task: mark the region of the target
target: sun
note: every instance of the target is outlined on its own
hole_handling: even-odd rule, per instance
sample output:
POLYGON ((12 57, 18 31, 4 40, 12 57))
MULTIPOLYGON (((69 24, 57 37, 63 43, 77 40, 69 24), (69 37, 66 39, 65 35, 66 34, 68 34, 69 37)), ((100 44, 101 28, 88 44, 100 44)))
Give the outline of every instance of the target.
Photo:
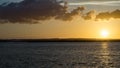
POLYGON ((109 33, 107 30, 102 30, 101 32, 101 36, 104 38, 108 37, 109 33))

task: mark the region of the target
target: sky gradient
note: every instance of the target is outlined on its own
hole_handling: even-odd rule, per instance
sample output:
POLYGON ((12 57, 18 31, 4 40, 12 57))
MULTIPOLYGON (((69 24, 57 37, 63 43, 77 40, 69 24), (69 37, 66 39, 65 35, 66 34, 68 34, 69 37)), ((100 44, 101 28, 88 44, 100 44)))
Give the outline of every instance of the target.
POLYGON ((57 0, 57 2, 51 2, 48 0, 26 0, 22 1, 18 0, 9 0, 9 2, 8 4, 8 0, 1 0, 0 5, 0 29, 1 33, 0 35, 0 39, 23 39, 28 38, 26 39, 52 38, 99 38, 103 38, 101 35, 101 31, 104 30, 106 30, 109 34, 107 38, 114 39, 120 39, 120 31, 119 33, 120 27, 119 28, 120 23, 120 0, 96 0, 92 1, 88 0, 65 0, 66 4, 64 7, 64 1, 60 3, 58 2, 61 0, 57 0))

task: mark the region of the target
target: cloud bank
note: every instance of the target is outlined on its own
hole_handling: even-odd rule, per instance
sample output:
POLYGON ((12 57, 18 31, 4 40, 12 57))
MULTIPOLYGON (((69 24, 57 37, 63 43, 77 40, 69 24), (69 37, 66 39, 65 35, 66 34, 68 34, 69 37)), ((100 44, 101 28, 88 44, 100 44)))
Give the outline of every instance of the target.
MULTIPOLYGON (((77 5, 97 5, 104 6, 102 5, 107 6, 120 6, 119 3, 120 5, 120 1, 88 1, 90 2, 86 1, 88 2, 82 2, 78 3, 80 2, 76 3, 70 3, 67 5, 74 5, 72 6, 77 5)), ((62 4, 63 6, 63 3, 62 4)))
POLYGON ((25 0, 19 3, 11 3, 6 6, 0 6, 0 20, 4 22, 14 22, 12 23, 19 22, 34 22, 34 23, 38 21, 39 20, 46 20, 51 18, 52 17, 58 16, 58 15, 62 13, 60 12, 65 12, 64 8, 57 3, 56 0, 25 0))
POLYGON ((52 18, 59 20, 68 21, 72 20, 76 15, 86 20, 95 19, 101 19, 116 18, 120 18, 120 10, 118 10, 118 9, 112 12, 104 12, 100 13, 97 15, 95 15, 95 10, 87 12, 88 13, 84 13, 85 7, 78 7, 75 9, 74 9, 70 12, 68 12, 68 11, 67 7, 68 8, 67 4, 68 4, 67 2, 63 3, 66 5, 60 5, 60 2, 59 2, 55 0, 24 0, 24 1, 17 3, 19 2, 15 3, 11 3, 5 6, 2 5, 4 4, 0 5, 0 23, 9 23, 7 22, 12 23, 39 23, 39 21, 41 21, 48 20, 52 18))
POLYGON ((115 10, 111 12, 106 12, 98 13, 100 14, 96 15, 96 19, 105 19, 116 18, 114 19, 119 18, 120 18, 120 10, 118 9, 115 10))

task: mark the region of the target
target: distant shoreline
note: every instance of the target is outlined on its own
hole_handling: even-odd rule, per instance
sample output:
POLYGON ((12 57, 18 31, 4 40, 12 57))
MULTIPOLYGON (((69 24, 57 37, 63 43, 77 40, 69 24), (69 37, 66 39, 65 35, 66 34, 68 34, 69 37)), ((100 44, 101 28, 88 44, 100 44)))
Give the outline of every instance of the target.
POLYGON ((120 42, 120 39, 91 39, 77 38, 70 38, 62 39, 56 38, 53 38, 49 39, 0 39, 0 42, 120 42))

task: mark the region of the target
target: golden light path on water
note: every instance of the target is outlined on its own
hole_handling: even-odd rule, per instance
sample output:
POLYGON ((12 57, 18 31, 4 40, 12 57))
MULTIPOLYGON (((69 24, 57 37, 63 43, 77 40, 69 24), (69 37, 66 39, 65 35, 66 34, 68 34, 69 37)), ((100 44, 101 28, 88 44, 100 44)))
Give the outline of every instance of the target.
POLYGON ((109 45, 108 42, 102 42, 101 45, 100 53, 99 57, 101 61, 101 66, 104 66, 108 68, 112 65, 112 60, 110 59, 112 59, 110 55, 109 45))

